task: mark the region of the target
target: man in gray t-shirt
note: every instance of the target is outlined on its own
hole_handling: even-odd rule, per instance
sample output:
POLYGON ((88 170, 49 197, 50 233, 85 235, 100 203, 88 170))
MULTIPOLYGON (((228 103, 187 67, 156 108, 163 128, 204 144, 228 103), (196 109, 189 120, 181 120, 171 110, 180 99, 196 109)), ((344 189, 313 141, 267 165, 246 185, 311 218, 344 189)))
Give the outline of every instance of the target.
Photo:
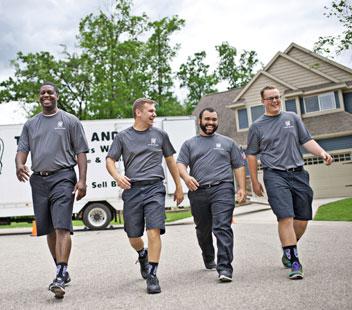
POLYGON ((156 114, 155 101, 141 97, 133 103, 133 113, 135 120, 133 126, 117 134, 109 150, 106 160, 106 166, 109 173, 116 181, 119 187, 124 189, 122 196, 124 203, 123 209, 124 227, 132 247, 137 251, 141 274, 147 283, 147 293, 152 294, 160 293, 161 291, 158 279, 156 275, 161 251, 161 240, 160 235, 165 232, 165 188, 163 184, 164 174, 162 164, 164 158, 175 183, 176 187, 174 198, 178 205, 183 201, 183 192, 179 175, 173 155, 175 151, 165 131, 152 127, 156 114), (122 175, 116 168, 115 163, 122 156, 126 173, 122 175), (148 251, 144 246, 142 237, 145 225, 147 230, 148 244, 148 251))
POLYGON ((331 156, 320 147, 312 138, 299 116, 294 113, 281 111, 281 102, 279 90, 273 86, 266 86, 261 91, 261 96, 266 112, 252 124, 249 130, 247 148, 246 152, 254 193, 259 196, 263 196, 263 188, 257 177, 257 155, 260 155, 260 159, 264 172, 264 181, 269 203, 278 220, 278 229, 283 251, 282 262, 284 266, 291 269, 289 279, 303 279, 303 269, 298 257, 297 242, 305 232, 308 221, 312 219, 312 206, 313 192, 309 185, 309 173, 303 169, 304 162, 300 147, 302 146, 309 152, 322 158, 327 166, 332 162, 331 156))
POLYGON ((86 194, 86 178, 87 162, 86 155, 88 147, 81 122, 74 116, 57 108, 58 92, 56 86, 48 81, 40 86, 39 100, 42 107, 42 112, 33 117, 25 123, 19 140, 16 158, 16 173, 19 181, 24 182, 29 179, 31 185, 34 211, 37 229, 37 235, 47 235, 47 241, 49 249, 56 264, 56 277, 48 288, 54 293, 56 298, 63 298, 65 293, 65 286, 70 280, 67 268, 71 248, 72 218, 72 212, 75 193, 77 192, 76 200, 81 200, 86 194), (33 173, 31 175, 26 163, 29 152, 31 153, 32 169, 33 173), (78 183, 73 168, 78 163, 79 175, 78 183))
POLYGON ((240 202, 245 199, 245 179, 244 158, 237 144, 229 138, 215 133, 218 126, 218 119, 217 112, 211 108, 205 108, 199 115, 200 134, 184 142, 177 159, 177 165, 181 176, 189 189, 188 195, 190 200, 192 214, 195 222, 198 242, 201 249, 204 263, 207 269, 217 269, 220 282, 231 282, 233 270, 231 263, 233 259, 233 232, 231 226, 233 211, 235 206, 234 179, 234 172, 239 185, 237 196, 240 202), (215 261, 215 254, 213 243, 212 232, 217 240, 217 265, 215 261), (190 173, 187 172, 187 167, 190 167, 190 173))

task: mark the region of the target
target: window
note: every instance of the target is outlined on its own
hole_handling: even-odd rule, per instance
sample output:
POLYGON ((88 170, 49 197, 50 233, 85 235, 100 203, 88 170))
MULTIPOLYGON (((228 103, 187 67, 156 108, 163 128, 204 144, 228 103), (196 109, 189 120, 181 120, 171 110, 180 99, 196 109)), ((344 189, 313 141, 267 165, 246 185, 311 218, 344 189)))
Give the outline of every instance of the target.
POLYGON ((249 126, 247 111, 247 109, 243 108, 245 109, 239 109, 238 112, 238 120, 239 124, 238 125, 239 129, 245 129, 249 127, 248 124, 249 126))
POLYGON ((285 101, 285 109, 286 111, 295 112, 297 115, 296 100, 294 99, 290 99, 285 101))
POLYGON ((326 93, 314 96, 310 96, 304 97, 304 101, 305 111, 307 113, 336 109, 336 103, 335 96, 333 92, 328 92, 330 93, 326 93))
POLYGON ((264 106, 262 105, 258 105, 260 106, 253 106, 251 107, 251 111, 252 123, 256 120, 262 115, 264 114, 264 106))

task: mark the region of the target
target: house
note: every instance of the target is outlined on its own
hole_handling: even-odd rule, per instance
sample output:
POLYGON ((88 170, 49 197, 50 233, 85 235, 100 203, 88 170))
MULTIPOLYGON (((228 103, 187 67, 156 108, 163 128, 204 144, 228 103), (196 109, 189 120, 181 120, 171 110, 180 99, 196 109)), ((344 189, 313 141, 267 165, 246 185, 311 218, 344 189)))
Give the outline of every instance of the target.
MULTIPOLYGON (((320 158, 304 153, 305 168, 309 171, 312 185, 316 198, 352 196, 352 69, 346 67, 293 43, 283 52, 278 52, 266 66, 256 74, 250 82, 243 88, 205 96, 201 99, 194 113, 198 114, 200 110, 206 106, 211 106, 218 110, 220 120, 219 132, 232 138, 245 148, 247 139, 248 128, 264 111, 260 96, 260 90, 267 85, 274 85, 279 89, 282 96, 282 108, 287 111, 291 111, 299 115, 316 141, 333 156, 334 162, 330 167, 326 167, 320 158)), ((259 177, 262 178, 262 172, 258 171, 259 177)))

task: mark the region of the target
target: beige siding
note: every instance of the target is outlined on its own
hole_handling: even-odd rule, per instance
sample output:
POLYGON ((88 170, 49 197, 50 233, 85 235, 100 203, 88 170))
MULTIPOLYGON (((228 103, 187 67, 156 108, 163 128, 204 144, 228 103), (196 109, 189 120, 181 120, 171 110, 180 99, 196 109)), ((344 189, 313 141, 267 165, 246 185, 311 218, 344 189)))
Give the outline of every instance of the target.
POLYGON ((307 69, 302 67, 297 64, 290 61, 282 57, 278 57, 276 61, 272 65, 267 72, 280 79, 286 82, 295 87, 300 88, 327 83, 331 81, 307 69))
POLYGON ((265 87, 265 86, 270 85, 276 86, 279 90, 282 95, 287 88, 284 86, 270 79, 262 74, 261 74, 249 88, 241 97, 240 99, 244 99, 247 106, 250 105, 256 105, 260 103, 261 103, 260 90, 265 87))
POLYGON ((352 80, 352 75, 345 71, 333 65, 323 61, 303 51, 293 47, 287 55, 309 66, 341 81, 345 81, 352 80))

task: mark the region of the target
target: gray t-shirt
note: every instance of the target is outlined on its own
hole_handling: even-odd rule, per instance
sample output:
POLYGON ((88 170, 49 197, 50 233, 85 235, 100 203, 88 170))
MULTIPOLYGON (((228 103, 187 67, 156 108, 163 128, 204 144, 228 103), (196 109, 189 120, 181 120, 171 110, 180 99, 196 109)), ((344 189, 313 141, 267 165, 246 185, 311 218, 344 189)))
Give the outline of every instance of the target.
POLYGON ((76 165, 75 155, 88 152, 88 145, 82 125, 78 118, 66 112, 59 110, 55 115, 49 116, 45 116, 42 112, 25 122, 19 141, 17 151, 26 153, 31 152, 32 170, 36 172, 45 171, 54 171, 63 168, 72 167, 76 165))
POLYGON ((222 135, 216 133, 211 136, 196 136, 184 142, 176 161, 190 167, 190 175, 196 179, 200 185, 204 185, 213 184, 219 182, 234 182, 233 169, 241 167, 244 165, 244 159, 240 149, 236 143, 231 139, 222 135))
POLYGON ((260 154, 260 159, 263 167, 284 170, 304 165, 303 156, 299 147, 313 138, 305 127, 299 116, 292 112, 282 112, 276 116, 271 116, 263 115, 256 120, 251 126, 249 130, 247 148, 246 153, 249 155, 255 155, 260 154))
POLYGON ((159 178, 164 179, 164 173, 162 165, 162 157, 168 157, 174 154, 175 150, 172 145, 166 132, 160 129, 152 127, 144 131, 136 131, 133 127, 129 127, 116 135, 107 156, 117 161, 118 161, 122 154, 125 170, 125 175, 133 181, 138 181, 151 180, 159 178))

